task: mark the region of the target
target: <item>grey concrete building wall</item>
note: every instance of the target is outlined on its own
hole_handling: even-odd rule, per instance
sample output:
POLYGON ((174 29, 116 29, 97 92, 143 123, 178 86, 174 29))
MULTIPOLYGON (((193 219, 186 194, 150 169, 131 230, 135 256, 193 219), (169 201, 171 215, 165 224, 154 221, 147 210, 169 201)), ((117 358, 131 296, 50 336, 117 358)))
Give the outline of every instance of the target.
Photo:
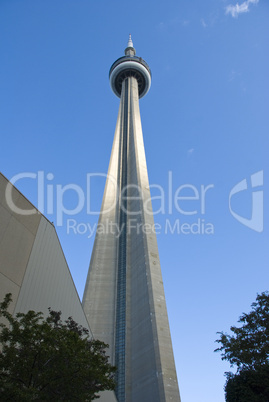
MULTIPOLYGON (((10 313, 25 312, 29 310, 41 311, 47 316, 49 307, 57 311, 62 311, 63 320, 71 316, 75 321, 89 329, 91 336, 92 334, 78 295, 54 226, 0 173, 0 301, 8 293, 12 293, 13 300, 10 309, 10 313), (23 215, 12 210, 6 199, 6 191, 8 185, 12 201, 15 207, 25 211, 32 211, 31 215, 23 215)), ((113 392, 107 391, 100 393, 100 402, 117 402, 113 392)))
POLYGON ((63 320, 71 316, 76 321, 88 329, 89 325, 84 312, 70 272, 54 227, 47 219, 42 216, 40 222, 24 276, 24 278, 15 308, 15 312, 26 312, 34 306, 36 311, 43 311, 46 315, 48 312, 48 306, 54 310, 61 310, 63 320))
MULTIPOLYGON (((0 299, 2 300, 6 293, 12 293, 13 300, 9 311, 13 313, 15 308, 22 284, 24 276, 30 256, 41 217, 36 209, 33 215, 29 216, 19 214, 11 210, 6 200, 6 188, 9 182, 0 172, 0 299)), ((13 202, 20 208, 25 210, 34 208, 16 188, 10 185, 10 192, 13 202)))
POLYGON ((54 226, 0 173, 0 279, 0 296, 1 300, 6 293, 12 293, 13 302, 11 308, 11 313, 26 312, 30 309, 48 314, 48 306, 55 310, 61 310, 65 318, 72 316, 75 320, 89 329, 89 325, 82 307, 58 238, 54 226))

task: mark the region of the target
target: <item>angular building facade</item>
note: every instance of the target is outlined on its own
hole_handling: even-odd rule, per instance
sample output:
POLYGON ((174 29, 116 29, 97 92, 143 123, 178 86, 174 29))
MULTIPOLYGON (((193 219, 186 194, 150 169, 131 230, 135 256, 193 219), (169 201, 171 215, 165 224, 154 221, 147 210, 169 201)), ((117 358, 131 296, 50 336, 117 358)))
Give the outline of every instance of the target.
MULTIPOLYGON (((64 320, 71 316, 77 322, 88 329, 91 335, 91 330, 83 309, 60 243, 54 225, 50 222, 0 173, 0 302, 8 292, 12 294, 12 303, 9 307, 9 313, 14 314, 20 312, 25 313, 31 310, 40 311, 47 315, 49 306, 56 311, 62 311, 62 316, 64 320)), ((100 392, 100 402, 116 402, 114 392, 110 391, 100 392)))
POLYGON ((13 301, 9 310, 13 314, 20 312, 26 313, 30 310, 41 311, 47 316, 49 307, 57 311, 61 310, 65 320, 71 315, 77 322, 90 330, 89 325, 84 312, 55 229, 54 225, 49 221, 0 173, 0 298, 1 302, 7 293, 11 293, 13 301))
POLYGON ((117 365, 117 387, 116 394, 118 402, 143 402, 180 401, 163 285, 153 216, 139 107, 139 100, 148 92, 151 82, 151 71, 146 62, 137 55, 130 36, 125 55, 116 61, 110 69, 110 82, 112 90, 120 99, 119 110, 111 156, 100 215, 82 304, 94 336, 109 344, 109 353, 112 364, 117 365))

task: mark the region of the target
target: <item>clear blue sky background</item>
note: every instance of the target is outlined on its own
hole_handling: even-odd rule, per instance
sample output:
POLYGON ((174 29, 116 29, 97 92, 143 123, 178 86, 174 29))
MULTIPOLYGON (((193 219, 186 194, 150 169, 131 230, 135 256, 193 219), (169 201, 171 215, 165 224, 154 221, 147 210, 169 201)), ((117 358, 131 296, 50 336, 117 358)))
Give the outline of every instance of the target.
MULTIPOLYGON (((139 56, 143 57, 153 70, 152 88, 140 104, 150 183, 162 185, 168 198, 168 171, 173 173, 173 193, 182 184, 191 184, 199 190, 201 185, 215 185, 207 193, 205 214, 201 215, 199 201, 182 201, 181 207, 189 212, 197 208, 197 214, 192 216, 181 214, 174 209, 172 214, 156 214, 155 221, 163 226, 166 219, 191 224, 201 219, 214 226, 214 235, 162 233, 158 237, 159 249, 180 389, 183 402, 224 402, 224 372, 230 368, 214 351, 217 331, 228 331, 242 312, 247 312, 257 293, 268 289, 268 168, 269 88, 268 81, 269 3, 265 0, 241 1, 236 9, 234 0, 121 1, 57 0, 0 0, 0 133, 1 137, 0 170, 10 179, 17 173, 43 171, 54 175, 52 180, 45 180, 45 184, 56 185, 78 184, 86 192, 86 174, 107 171, 119 103, 109 86, 108 71, 112 63, 122 55, 130 32, 139 56), (259 233, 238 222, 229 211, 229 193, 234 186, 246 177, 249 189, 234 196, 232 206, 234 212, 251 219, 251 199, 250 176, 260 170, 264 172, 264 232, 259 233)), ((57 231, 80 296, 83 292, 93 241, 87 234, 67 233, 67 216, 57 231)), ((18 181, 17 187, 37 206, 37 182, 32 179, 18 181)), ((94 182, 91 195, 92 208, 99 211, 105 182, 101 179, 94 182)), ((96 224, 97 216, 86 215, 85 207, 80 214, 71 217, 79 223, 96 224)), ((70 192, 64 198, 66 208, 74 208, 77 201, 75 194, 70 192)), ((56 222, 56 215, 44 212, 49 220, 56 222)), ((156 199, 153 204, 156 210, 159 206, 156 199)))

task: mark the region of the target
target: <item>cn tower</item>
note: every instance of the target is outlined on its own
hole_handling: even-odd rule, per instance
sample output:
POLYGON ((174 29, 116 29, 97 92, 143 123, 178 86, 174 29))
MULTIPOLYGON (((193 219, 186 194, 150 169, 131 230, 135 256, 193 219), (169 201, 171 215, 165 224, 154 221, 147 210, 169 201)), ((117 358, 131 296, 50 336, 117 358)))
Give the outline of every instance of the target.
POLYGON ((139 99, 146 95, 151 85, 151 70, 145 61, 137 55, 130 35, 124 56, 116 60, 110 68, 109 77, 112 90, 120 99, 120 103, 110 161, 101 209, 83 299, 83 308, 89 320, 94 337, 103 341, 109 345, 108 353, 112 364, 117 366, 117 380, 116 397, 118 402, 179 402, 180 400, 165 299, 151 200, 139 107, 139 99))

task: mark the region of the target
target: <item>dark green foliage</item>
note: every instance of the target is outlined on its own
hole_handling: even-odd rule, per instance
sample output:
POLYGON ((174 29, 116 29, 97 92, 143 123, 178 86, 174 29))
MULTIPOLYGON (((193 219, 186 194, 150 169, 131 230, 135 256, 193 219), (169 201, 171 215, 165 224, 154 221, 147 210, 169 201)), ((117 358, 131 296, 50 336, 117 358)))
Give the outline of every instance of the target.
POLYGON ((8 325, 0 324, 0 343, 1 347, 0 358, 0 401, 26 401, 90 401, 99 397, 97 393, 103 390, 111 390, 115 388, 114 376, 115 368, 109 364, 105 351, 107 345, 100 341, 89 338, 88 330, 79 325, 70 317, 65 322, 61 322, 61 312, 56 312, 49 309, 49 315, 46 319, 41 312, 30 311, 26 314, 18 313, 15 318, 6 310, 11 300, 10 293, 0 305, 0 316, 6 318, 8 325))
POLYGON ((242 369, 239 373, 235 374, 230 373, 226 373, 227 381, 225 387, 225 396, 227 402, 269 402, 269 365, 265 364, 255 369, 242 369))
POLYGON ((220 351, 222 360, 226 360, 230 362, 231 366, 237 366, 237 372, 234 374, 230 372, 226 374, 227 379, 225 387, 226 402, 269 402, 269 295, 267 291, 257 296, 256 300, 252 305, 252 311, 247 314, 243 314, 238 321, 241 325, 240 327, 233 326, 230 328, 234 335, 229 335, 219 331, 220 337, 217 341, 221 346, 214 351, 220 351))

